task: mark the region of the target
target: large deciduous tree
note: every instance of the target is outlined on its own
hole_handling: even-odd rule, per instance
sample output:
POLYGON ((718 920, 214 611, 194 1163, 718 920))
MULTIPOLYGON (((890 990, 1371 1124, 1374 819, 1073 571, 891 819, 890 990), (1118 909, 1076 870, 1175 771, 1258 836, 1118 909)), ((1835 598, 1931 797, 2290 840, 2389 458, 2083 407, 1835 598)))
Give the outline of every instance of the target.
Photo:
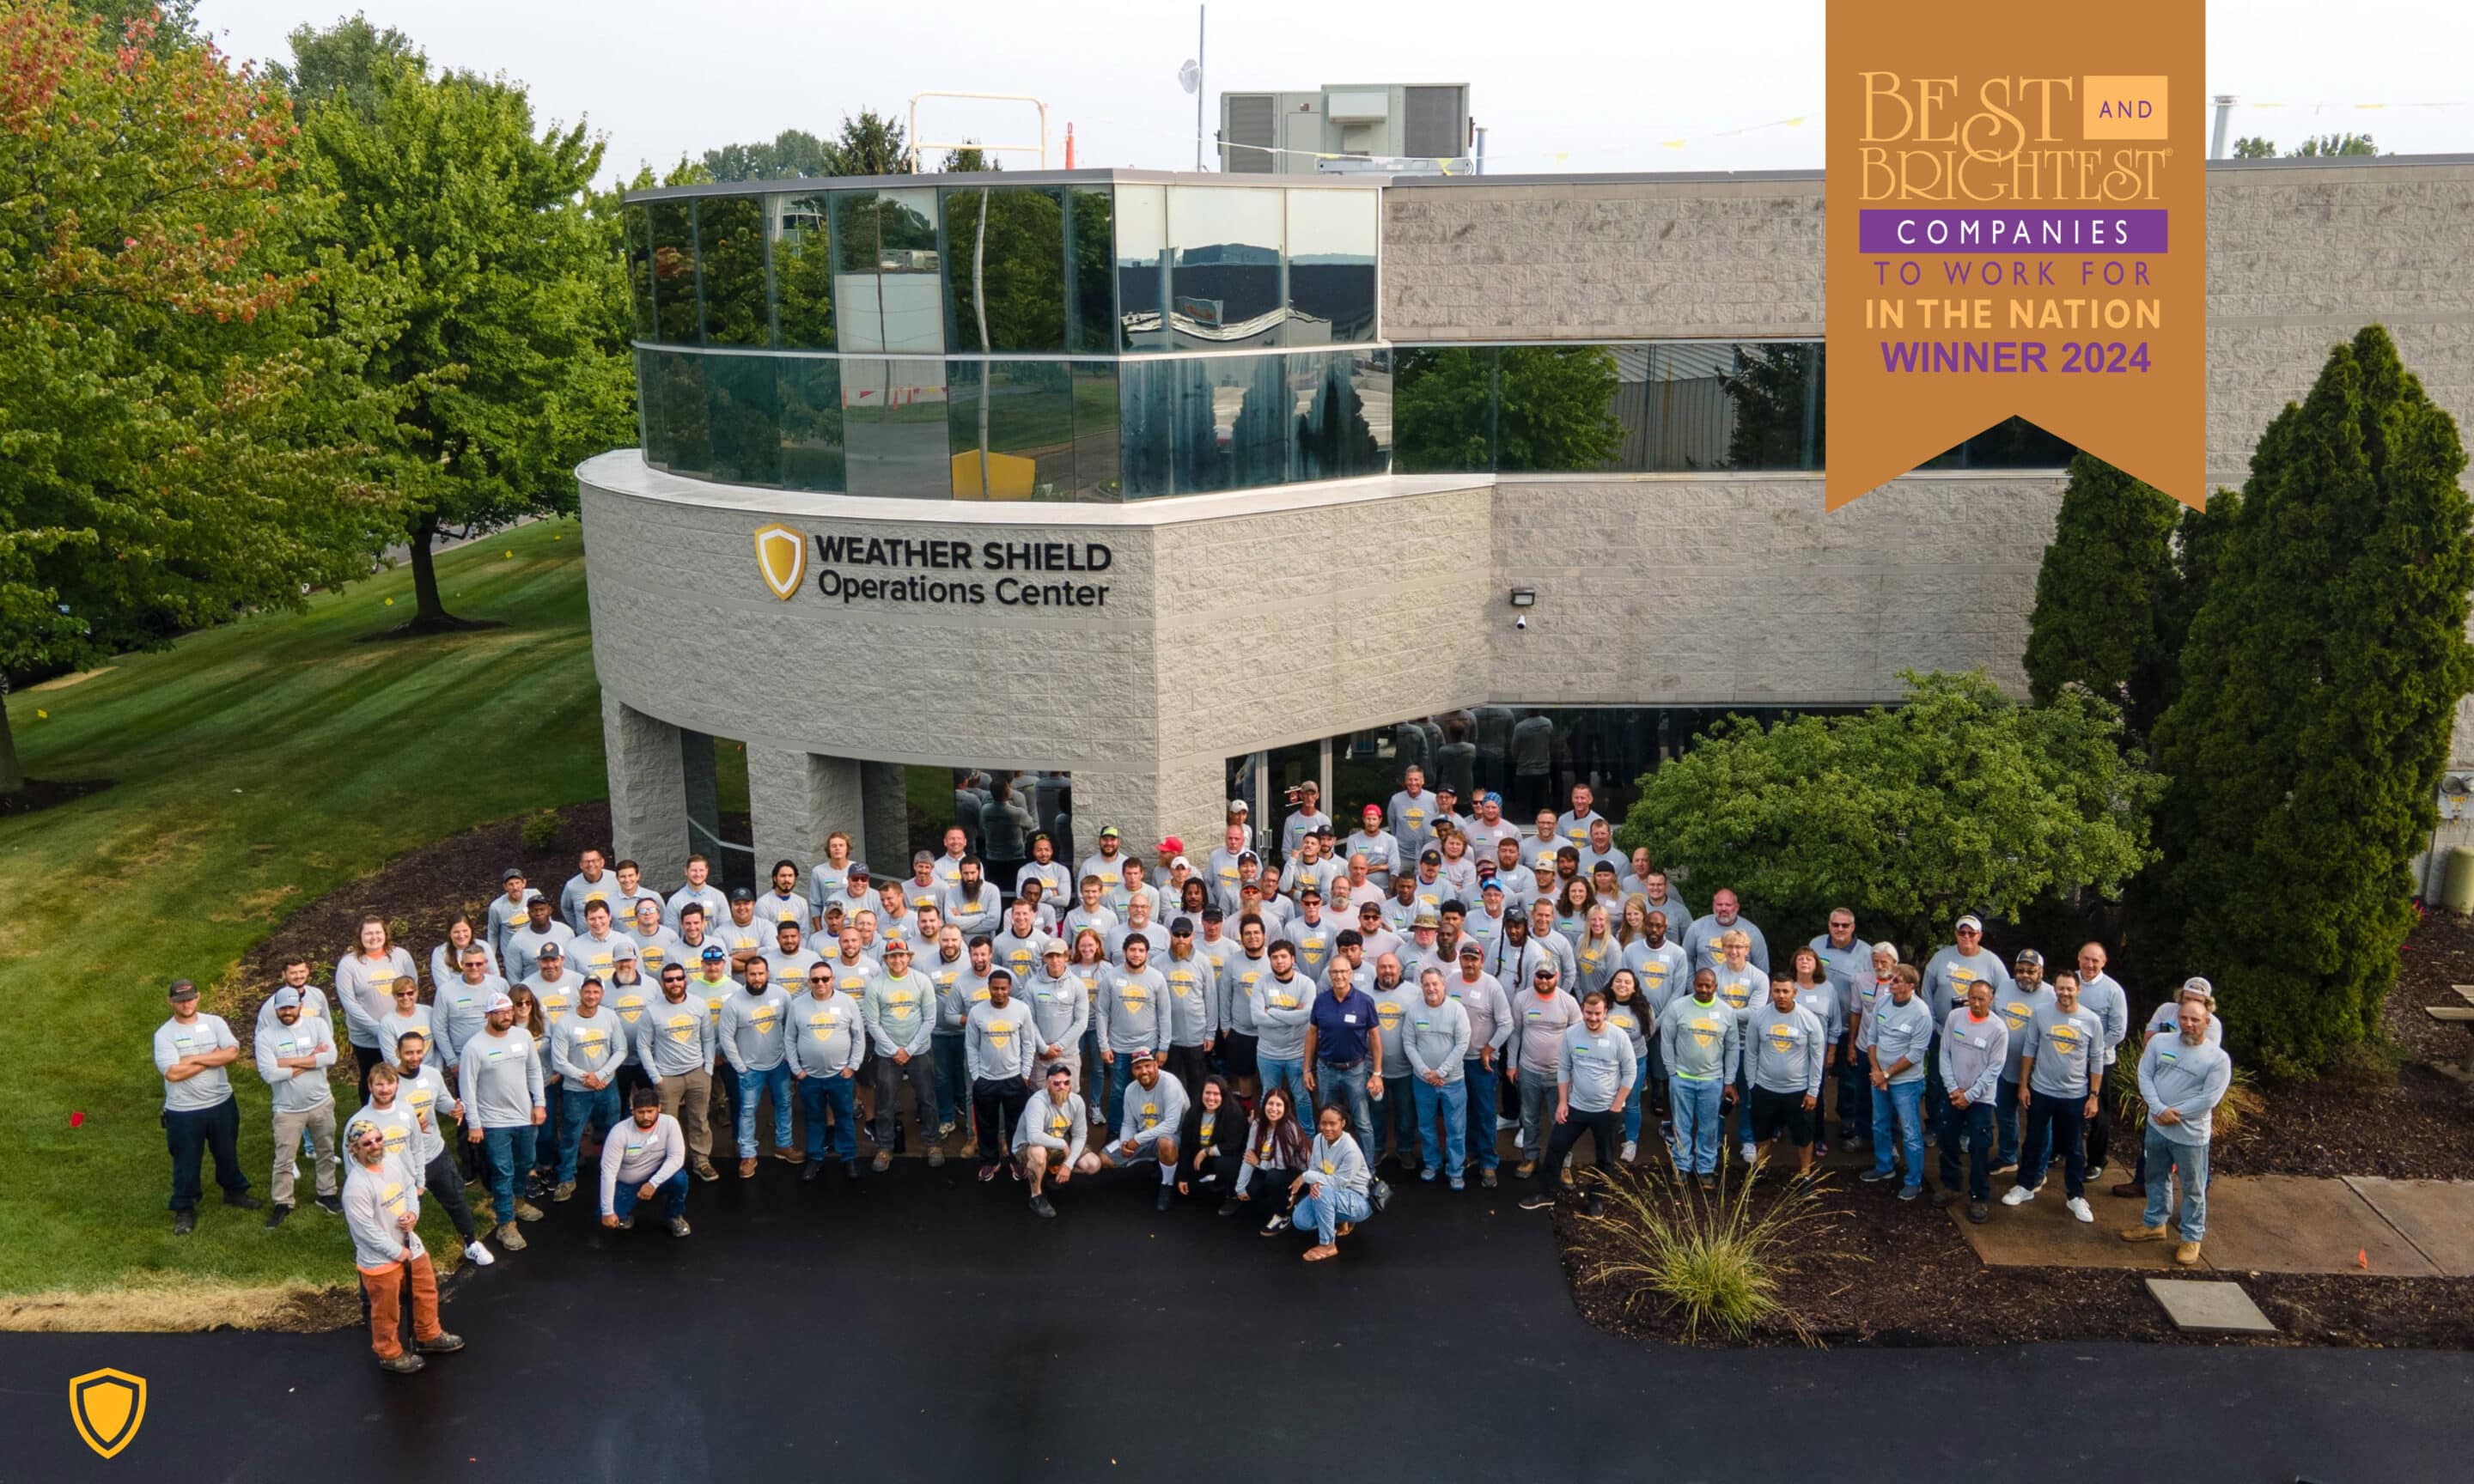
POLYGON ((2159 629, 2177 582, 2171 546, 2179 508, 2169 496, 2084 451, 2074 456, 2052 539, 2042 558, 2024 661, 2033 701, 2046 705, 2070 684, 2083 687, 2122 708, 2132 737, 2144 737, 2159 712, 2172 656, 2159 629))
MULTIPOLYGON (((308 259, 300 239, 318 203, 284 188, 294 165, 294 121, 281 95, 197 40, 166 37, 149 13, 116 24, 57 0, 22 0, 0 9, 0 671, 79 664, 257 606, 299 606, 307 587, 362 575, 392 516, 352 457, 357 363, 375 332, 352 294, 366 281, 334 254, 308 259)), ((0 719, 0 791, 24 781, 5 719, 0 719)))
POLYGON ((1647 847, 1663 867, 1686 871, 1704 892, 1725 886, 1782 922, 1817 921, 1833 905, 1850 905, 1905 945, 1919 945, 1959 910, 1987 911, 2014 918, 2032 905, 2086 891, 2112 898, 2148 859, 2148 814, 2159 781, 2119 747, 2120 713, 2084 690, 2066 690, 2046 706, 2021 706, 1978 673, 1908 675, 1905 704, 1857 716, 1791 718, 1769 728, 1729 722, 1647 778, 1619 835, 1625 848, 1647 847))
POLYGON ((401 405, 382 434, 402 507, 417 605, 408 632, 456 627, 438 591, 431 552, 442 533, 488 531, 525 516, 572 511, 576 461, 627 440, 633 427, 630 372, 623 343, 624 287, 606 200, 590 191, 603 147, 579 125, 537 131, 523 88, 502 79, 430 71, 419 59, 380 45, 340 46, 331 32, 295 35, 299 74, 320 77, 328 90, 303 109, 304 175, 338 203, 336 237, 356 259, 387 265, 404 284, 403 330, 369 366, 374 383, 402 390, 401 405))
POLYGON ((2474 573, 2469 503, 2458 481, 2466 458, 2455 423, 2404 367, 2387 331, 2375 324, 2333 350, 2305 400, 2287 407, 2263 434, 2182 654, 2180 694, 2155 729, 2155 754, 2170 782, 2160 819, 2166 908, 2178 928, 2182 971, 2209 974, 2224 992, 2222 1014, 2237 1042, 2284 1072, 2328 1066, 2374 1035, 2413 917, 2411 862, 2429 843, 2457 704, 2474 687, 2474 651, 2464 636, 2474 573))

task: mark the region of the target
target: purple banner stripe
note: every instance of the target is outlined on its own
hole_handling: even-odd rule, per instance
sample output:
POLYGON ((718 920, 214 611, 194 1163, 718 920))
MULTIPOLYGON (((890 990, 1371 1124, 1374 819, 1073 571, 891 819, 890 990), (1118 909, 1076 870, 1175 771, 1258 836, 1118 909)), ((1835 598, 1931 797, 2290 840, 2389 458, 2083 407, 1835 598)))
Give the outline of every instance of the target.
POLYGON ((2169 246, 2166 209, 2007 210, 1974 208, 1957 210, 1862 209, 1859 213, 1859 251, 1871 255, 2014 252, 2126 254, 2163 254, 2169 246))

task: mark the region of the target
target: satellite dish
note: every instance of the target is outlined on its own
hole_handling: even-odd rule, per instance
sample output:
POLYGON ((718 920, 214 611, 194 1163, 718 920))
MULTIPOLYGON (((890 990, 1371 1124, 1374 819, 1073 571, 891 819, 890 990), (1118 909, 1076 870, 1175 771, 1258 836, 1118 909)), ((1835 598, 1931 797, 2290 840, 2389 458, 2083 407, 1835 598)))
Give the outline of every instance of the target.
POLYGON ((1199 62, 1193 60, 1187 60, 1178 67, 1177 80, 1183 91, 1190 95, 1197 94, 1201 78, 1201 72, 1199 62))

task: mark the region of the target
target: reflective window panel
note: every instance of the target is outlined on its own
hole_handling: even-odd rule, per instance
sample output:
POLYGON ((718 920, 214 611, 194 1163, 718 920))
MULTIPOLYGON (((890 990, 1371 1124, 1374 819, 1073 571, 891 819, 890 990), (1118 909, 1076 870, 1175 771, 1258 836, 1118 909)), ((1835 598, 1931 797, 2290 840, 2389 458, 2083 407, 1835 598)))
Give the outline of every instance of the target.
POLYGON ((652 254, 657 339, 668 344, 692 345, 698 341, 697 269, 691 201, 666 201, 649 203, 648 212, 652 254))
POLYGON ((724 482, 754 485, 775 485, 781 483, 781 412, 778 394, 776 358, 754 355, 710 355, 703 359, 711 458, 711 478, 724 482))
POLYGON ((1169 239, 1174 251, 1169 320, 1178 348, 1219 348, 1277 344, 1287 311, 1283 284, 1284 191, 1177 185, 1169 189, 1169 239))
POLYGON ((1107 354, 1115 349, 1113 231, 1114 207, 1113 193, 1107 189, 1077 188, 1066 193, 1069 221, 1069 347, 1078 352, 1107 354))
POLYGON ((775 196, 768 199, 776 345, 789 348, 834 349, 835 346, 832 312, 833 276, 826 197, 819 193, 775 196))
POLYGON ((947 270, 952 349, 985 353, 1063 351, 1068 348, 1063 191, 1055 187, 979 187, 944 190, 941 197, 952 258, 947 270))
POLYGON ((654 271, 647 206, 637 204, 624 207, 622 216, 625 260, 631 297, 633 336, 640 340, 651 340, 657 337, 653 284, 654 271))
POLYGON ((938 359, 843 359, 841 362, 843 422, 848 491, 854 495, 935 499, 953 498, 955 474, 948 451, 946 363, 938 359))
POLYGON ((1287 192, 1286 253, 1289 317, 1280 336, 1283 345, 1301 346, 1370 341, 1376 337, 1376 268, 1381 233, 1379 194, 1371 190, 1294 189, 1287 192))
POLYGON ((766 362, 776 368, 780 416, 780 465, 784 486, 796 490, 830 492, 843 491, 846 483, 840 360, 830 358, 775 357, 766 362))
POLYGON ((696 202, 698 255, 703 280, 703 340, 706 345, 762 347, 770 341, 763 203, 755 197, 716 197, 696 202))
POLYGON ((835 276, 833 289, 839 348, 850 352, 881 351, 941 354, 946 347, 935 190, 922 188, 833 193, 835 276))
POLYGON ((1130 351, 1168 349, 1171 342, 1166 316, 1171 275, 1165 187, 1124 184, 1115 192, 1115 282, 1122 350, 1130 351))

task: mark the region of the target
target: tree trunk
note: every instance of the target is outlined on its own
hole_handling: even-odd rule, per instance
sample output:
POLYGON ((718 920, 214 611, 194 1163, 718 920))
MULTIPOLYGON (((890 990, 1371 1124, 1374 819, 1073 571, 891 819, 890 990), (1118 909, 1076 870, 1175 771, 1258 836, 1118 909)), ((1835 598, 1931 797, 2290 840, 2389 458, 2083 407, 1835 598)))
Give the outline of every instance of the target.
POLYGON ((0 795, 20 792, 24 787, 26 779, 17 755, 5 706, 0 706, 0 795))
POLYGON ((415 592, 416 610, 410 625, 417 630, 449 627, 453 622, 444 609, 438 588, 432 551, 438 526, 435 514, 423 515, 409 534, 410 561, 415 592))

